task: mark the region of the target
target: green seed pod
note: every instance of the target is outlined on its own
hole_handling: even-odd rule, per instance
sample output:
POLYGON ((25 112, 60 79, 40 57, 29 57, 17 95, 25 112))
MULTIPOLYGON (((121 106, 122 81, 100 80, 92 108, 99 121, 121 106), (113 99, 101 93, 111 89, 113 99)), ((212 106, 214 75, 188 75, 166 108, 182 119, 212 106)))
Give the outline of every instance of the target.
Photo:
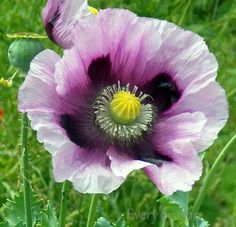
POLYGON ((14 67, 19 68, 25 73, 27 73, 30 67, 30 63, 37 54, 44 50, 44 47, 42 43, 39 39, 27 38, 19 38, 21 39, 16 39, 11 45, 9 48, 8 53, 8 57, 10 62, 14 67))

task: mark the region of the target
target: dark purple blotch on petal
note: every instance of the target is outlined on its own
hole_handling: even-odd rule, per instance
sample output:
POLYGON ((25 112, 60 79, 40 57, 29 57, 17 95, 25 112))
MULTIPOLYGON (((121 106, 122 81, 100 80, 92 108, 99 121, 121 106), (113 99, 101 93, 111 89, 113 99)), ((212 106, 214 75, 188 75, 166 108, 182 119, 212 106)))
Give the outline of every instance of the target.
POLYGON ((90 150, 97 150, 95 149, 105 150, 107 149, 109 145, 105 142, 107 142, 104 137, 98 131, 95 124, 94 123, 94 117, 91 113, 91 110, 86 110, 82 113, 80 113, 76 116, 71 115, 69 114, 65 114, 60 117, 60 124, 65 130, 67 134, 67 135, 72 142, 81 147, 90 150))
POLYGON ((92 149, 100 146, 98 145, 103 143, 99 140, 99 139, 97 131, 93 124, 93 120, 91 115, 90 117, 90 112, 86 111, 84 114, 80 114, 77 116, 75 116, 67 114, 61 116, 60 123, 61 125, 65 130, 68 136, 72 142, 83 148, 90 149, 92 149))
POLYGON ((165 73, 160 73, 162 74, 159 74, 144 86, 143 90, 148 94, 151 95, 154 100, 154 104, 155 104, 158 110, 158 112, 162 112, 168 110, 172 105, 178 101, 181 95, 181 93, 176 84, 171 77, 171 76, 165 73))
POLYGON ((78 134, 78 122, 76 118, 77 117, 72 116, 68 114, 64 114, 66 115, 62 115, 60 120, 60 124, 66 131, 68 136, 72 142, 82 147, 85 146, 86 143, 85 142, 83 139, 79 139, 78 134))
POLYGON ((108 54, 107 56, 103 56, 96 59, 91 62, 88 69, 88 74, 95 88, 100 88, 111 84, 116 82, 114 81, 113 80, 111 70, 112 65, 110 60, 110 56, 108 54))
POLYGON ((138 157, 139 160, 147 162, 155 165, 160 166, 164 163, 168 162, 172 162, 172 159, 170 157, 160 154, 158 151, 154 150, 153 150, 152 154, 148 156, 144 157, 138 157))
POLYGON ((164 163, 167 162, 172 162, 172 158, 168 156, 163 154, 155 148, 152 141, 150 141, 152 136, 150 135, 145 137, 140 143, 135 145, 132 149, 136 159, 140 160, 153 164, 160 166, 164 163))
POLYGON ((60 16, 59 8, 58 8, 55 13, 51 18, 46 24, 45 28, 49 38, 54 42, 56 42, 53 35, 53 30, 56 22, 60 16))
MULTIPOLYGON (((97 150, 97 149, 106 151, 112 144, 101 134, 99 134, 96 128, 93 124, 93 118, 92 120, 88 113, 88 117, 84 115, 85 116, 74 116, 67 114, 61 116, 60 124, 65 130, 70 140, 77 145, 83 148, 90 150, 97 150)), ((156 149, 155 149, 153 144, 150 140, 150 135, 143 138, 142 142, 128 146, 122 146, 119 144, 113 144, 119 152, 123 153, 127 155, 136 160, 140 160, 160 166, 166 162, 172 162, 172 158, 163 154, 156 149)))
POLYGON ((173 162, 172 157, 165 155, 156 149, 152 141, 152 135, 148 134, 147 134, 143 136, 143 137, 140 141, 135 144, 128 146, 119 146, 117 143, 116 148, 120 153, 123 153, 129 156, 133 159, 135 160, 139 160, 143 161, 156 165, 160 166, 164 163, 169 162, 173 162))

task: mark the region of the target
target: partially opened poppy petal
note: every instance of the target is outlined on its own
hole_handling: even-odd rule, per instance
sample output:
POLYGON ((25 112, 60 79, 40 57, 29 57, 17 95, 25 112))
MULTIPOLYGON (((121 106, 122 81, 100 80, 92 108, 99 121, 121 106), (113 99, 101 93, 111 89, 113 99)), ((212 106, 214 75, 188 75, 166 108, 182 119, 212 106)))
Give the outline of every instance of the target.
POLYGON ((58 44, 64 48, 70 48, 73 44, 72 38, 70 34, 77 20, 79 20, 90 13, 89 11, 89 7, 86 0, 64 0, 66 1, 58 0, 48 0, 46 5, 42 13, 43 21, 48 35, 50 39, 58 44))

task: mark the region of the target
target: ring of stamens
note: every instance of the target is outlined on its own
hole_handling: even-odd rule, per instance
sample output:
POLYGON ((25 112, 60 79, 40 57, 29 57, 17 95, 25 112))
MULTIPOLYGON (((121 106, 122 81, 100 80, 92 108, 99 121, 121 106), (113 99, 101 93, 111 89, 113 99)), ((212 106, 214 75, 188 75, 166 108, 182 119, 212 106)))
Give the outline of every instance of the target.
POLYGON ((99 131, 113 144, 120 143, 118 144, 129 145, 139 141, 144 133, 150 133, 152 130, 152 126, 155 119, 156 114, 156 110, 153 105, 144 103, 144 100, 150 97, 142 92, 138 91, 138 87, 134 86, 131 92, 129 88, 129 84, 123 87, 119 83, 111 86, 106 87, 102 92, 95 100, 93 105, 94 113, 94 118, 95 124, 99 131))

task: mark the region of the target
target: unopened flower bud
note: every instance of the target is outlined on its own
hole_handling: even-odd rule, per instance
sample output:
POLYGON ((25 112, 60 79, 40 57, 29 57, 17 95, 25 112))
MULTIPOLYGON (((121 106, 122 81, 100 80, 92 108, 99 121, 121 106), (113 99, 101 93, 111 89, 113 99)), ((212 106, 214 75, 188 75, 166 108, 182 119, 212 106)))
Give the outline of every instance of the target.
POLYGON ((19 38, 21 39, 16 39, 11 45, 9 48, 8 53, 9 60, 12 65, 17 68, 19 68, 25 73, 27 73, 29 69, 30 65, 30 63, 35 56, 43 50, 44 50, 44 47, 42 43, 39 39, 27 38, 19 38))

